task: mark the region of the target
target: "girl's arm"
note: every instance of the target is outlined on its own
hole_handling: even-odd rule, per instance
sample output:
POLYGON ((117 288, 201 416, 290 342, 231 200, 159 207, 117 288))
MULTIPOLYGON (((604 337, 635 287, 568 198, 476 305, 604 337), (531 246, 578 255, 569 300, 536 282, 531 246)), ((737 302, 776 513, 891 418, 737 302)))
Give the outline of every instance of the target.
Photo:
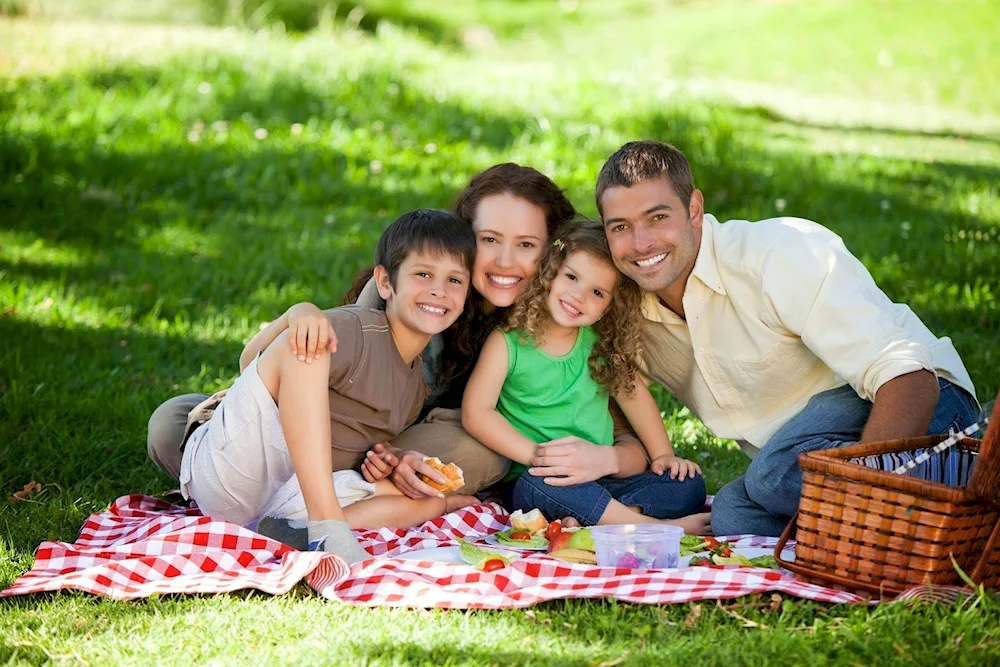
POLYGON ((702 472, 699 466, 695 463, 675 456, 661 416, 655 401, 644 383, 636 381, 633 394, 629 396, 623 391, 616 395, 615 399, 645 447, 651 461, 650 470, 660 476, 669 469, 671 478, 686 479, 702 472))
POLYGON ((645 384, 637 377, 633 394, 630 396, 624 391, 619 392, 614 398, 646 450, 651 461, 663 456, 673 456, 673 449, 664 426, 663 420, 654 399, 645 384))
POLYGON ((462 401, 462 424, 466 431, 480 442, 496 452, 518 463, 528 464, 536 449, 536 444, 518 431, 496 409, 497 401, 508 371, 508 353, 506 343, 500 331, 493 331, 488 337, 481 351, 476 365, 467 384, 462 401))
POLYGON ((336 351, 337 341, 335 333, 326 315, 315 305, 303 302, 292 306, 283 314, 260 331, 249 341, 240 355, 239 364, 241 373, 259 353, 265 349, 286 329, 290 329, 289 342, 292 351, 300 360, 310 364, 328 350, 332 353, 336 351))

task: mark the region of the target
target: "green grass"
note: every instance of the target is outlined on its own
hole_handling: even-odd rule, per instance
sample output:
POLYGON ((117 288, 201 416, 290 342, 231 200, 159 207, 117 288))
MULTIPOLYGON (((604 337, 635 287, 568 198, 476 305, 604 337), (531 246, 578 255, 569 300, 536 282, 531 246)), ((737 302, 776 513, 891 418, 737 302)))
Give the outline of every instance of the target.
MULTIPOLYGON (((893 24, 894 68, 869 61, 871 14, 861 3, 771 3, 646 3, 660 20, 604 16, 598 3, 580 3, 577 13, 539 24, 540 0, 524 7, 475 4, 449 16, 420 1, 408 10, 458 36, 469 21, 492 25, 500 41, 480 51, 435 38, 399 18, 372 32, 335 23, 301 36, 270 30, 254 33, 191 25, 0 21, 0 468, 0 588, 28 569, 40 540, 73 540, 85 517, 124 493, 164 491, 170 484, 144 456, 145 419, 159 402, 174 393, 213 390, 231 382, 243 341, 297 299, 336 304, 354 270, 367 263, 381 229, 399 212, 418 206, 446 206, 473 172, 508 158, 537 166, 566 188, 574 203, 593 216, 592 184, 603 159, 626 140, 652 135, 685 149, 712 212, 721 218, 758 218, 782 212, 821 221, 841 235, 892 298, 909 303, 934 332, 952 336, 983 398, 1000 390, 1000 139, 991 120, 998 110, 978 48, 995 2, 920 3, 893 24), (777 87, 797 108, 720 100, 715 89, 673 89, 662 84, 673 75, 749 80, 777 87), (895 99, 901 90, 907 104, 869 122, 844 124, 827 120, 828 93, 864 104, 895 99), (30 503, 9 504, 4 499, 33 479, 47 489, 30 503), (959 107, 962 127, 926 121, 926 109, 959 107), (826 40, 847 54, 836 63, 806 55, 826 40), (726 36, 727 49, 693 48, 709 35, 726 36), (615 78, 600 68, 631 60, 636 65, 615 78), (555 57, 566 39, 579 46, 579 58, 555 57), (959 68, 974 85, 957 90, 951 68, 959 68), (758 48, 750 58, 736 48, 753 40, 758 48), (795 34, 787 41, 751 38, 770 34, 795 34)), ((669 662, 740 663, 931 663, 984 664, 1000 647, 1000 602, 985 596, 958 608, 887 606, 876 610, 748 598, 724 609, 710 603, 656 608, 587 601, 547 604, 528 612, 431 613, 341 608, 301 588, 281 599, 251 594, 113 603, 73 593, 0 601, 0 662, 166 663, 272 661, 393 664, 669 662)), ((712 490, 740 473, 747 459, 661 395, 671 435, 681 451, 701 462, 712 490)))

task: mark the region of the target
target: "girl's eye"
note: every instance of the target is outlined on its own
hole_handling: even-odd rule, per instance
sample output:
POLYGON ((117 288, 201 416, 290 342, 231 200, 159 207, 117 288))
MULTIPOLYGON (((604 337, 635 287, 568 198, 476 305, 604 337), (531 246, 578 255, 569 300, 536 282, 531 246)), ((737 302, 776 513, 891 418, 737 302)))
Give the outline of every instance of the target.
POLYGON ((602 291, 598 290, 594 290, 593 292, 596 297, 600 299, 604 299, 605 295, 602 291))
POLYGON ((577 278, 574 274, 570 273, 566 273, 566 277, 570 280, 572 281, 576 281, 578 279, 577 278))

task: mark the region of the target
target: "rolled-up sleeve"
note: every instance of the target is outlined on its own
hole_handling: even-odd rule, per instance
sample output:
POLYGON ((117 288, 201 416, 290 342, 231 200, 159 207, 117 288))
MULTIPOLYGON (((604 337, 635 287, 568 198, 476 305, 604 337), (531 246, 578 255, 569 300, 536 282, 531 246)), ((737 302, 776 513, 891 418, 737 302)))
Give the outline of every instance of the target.
POLYGON ((896 377, 920 370, 934 371, 930 351, 904 328, 909 309, 893 303, 877 286, 868 270, 848 251, 839 237, 823 228, 816 226, 807 233, 780 234, 768 251, 760 268, 765 302, 765 311, 772 320, 768 325, 782 327, 792 334, 799 336, 807 347, 835 373, 849 383, 861 397, 872 401, 881 386, 896 377))

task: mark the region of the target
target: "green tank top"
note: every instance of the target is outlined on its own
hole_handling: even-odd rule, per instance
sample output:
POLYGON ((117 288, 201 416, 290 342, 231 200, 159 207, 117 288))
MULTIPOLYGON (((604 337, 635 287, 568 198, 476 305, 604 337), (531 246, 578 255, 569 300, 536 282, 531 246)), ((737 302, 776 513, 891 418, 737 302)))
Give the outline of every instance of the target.
MULTIPOLYGON (((567 436, 575 436, 600 445, 613 445, 613 423, 610 415, 608 394, 592 377, 588 363, 597 335, 590 327, 580 328, 574 347, 564 356, 553 356, 538 348, 530 338, 522 344, 519 331, 502 333, 507 344, 509 361, 507 375, 497 401, 497 409, 521 434, 537 443, 567 436)), ((504 480, 517 479, 529 466, 514 462, 504 480)))

